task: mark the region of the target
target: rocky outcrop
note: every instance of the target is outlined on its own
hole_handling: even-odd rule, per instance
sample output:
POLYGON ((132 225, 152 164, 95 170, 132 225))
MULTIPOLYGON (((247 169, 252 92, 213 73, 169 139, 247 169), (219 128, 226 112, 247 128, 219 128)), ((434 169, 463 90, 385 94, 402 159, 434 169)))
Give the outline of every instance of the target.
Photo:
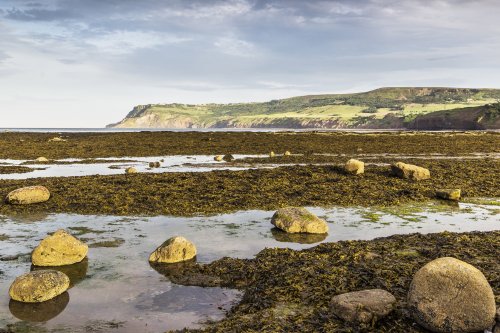
POLYGON ((50 236, 49 236, 42 240, 32 253, 32 263, 36 266, 60 266, 69 265, 80 262, 85 258, 88 252, 88 246, 68 233, 64 230, 60 229, 50 236))
POLYGON ((443 257, 430 262, 417 271, 411 283, 408 295, 408 304, 410 312, 419 324, 434 332, 477 332, 493 328, 496 309, 495 304, 495 298, 491 287, 483 274, 475 267, 457 259, 449 257, 443 257))
POLYGON ((63 293, 69 288, 70 280, 64 273, 54 270, 42 270, 40 271, 35 271, 19 276, 12 284, 9 290, 10 297, 14 300, 27 303, 35 303, 47 301, 63 293))
POLYGON ((347 173, 355 175, 362 174, 364 173, 364 162, 355 159, 351 159, 345 163, 345 170, 347 173))
POLYGON ((461 197, 461 190, 459 189, 442 189, 437 191, 436 192, 436 196, 441 199, 455 201, 459 201, 461 197))
POLYGON ((332 297, 331 306, 332 312, 338 317, 352 324, 371 324, 388 315, 394 309, 396 301, 395 297, 387 291, 379 289, 372 289, 346 293, 332 297))
POLYGON ((294 207, 288 207, 284 208, 280 208, 273 216, 271 222, 274 226, 288 233, 310 233, 323 234, 328 232, 328 224, 324 220, 319 218, 304 208, 294 207))
POLYGON ((20 188, 10 192, 6 197, 5 201, 10 204, 23 205, 41 203, 49 200, 50 196, 50 192, 46 187, 42 186, 31 186, 29 187, 20 188))
POLYGON ((414 165, 401 162, 398 162, 390 166, 391 168, 392 174, 400 178, 408 179, 418 181, 428 179, 430 178, 430 172, 428 169, 414 165))
POLYGON ((196 256, 197 251, 195 245, 183 237, 177 236, 171 238, 166 241, 155 250, 149 257, 149 261, 155 263, 175 263, 185 261, 192 259, 196 256))

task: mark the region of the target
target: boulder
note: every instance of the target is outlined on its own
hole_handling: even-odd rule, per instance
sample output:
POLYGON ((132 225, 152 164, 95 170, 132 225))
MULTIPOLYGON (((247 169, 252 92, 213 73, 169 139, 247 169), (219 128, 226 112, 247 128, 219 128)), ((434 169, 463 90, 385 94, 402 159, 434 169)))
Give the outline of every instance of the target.
POLYGON ((225 154, 227 155, 224 155, 222 159, 227 162, 232 162, 235 158, 234 159, 233 155, 229 154, 225 154))
POLYGON ((32 263, 36 266, 60 266, 69 265, 80 262, 85 258, 88 252, 88 246, 68 233, 64 230, 61 229, 56 231, 53 235, 49 236, 42 240, 32 253, 32 263))
POLYGON ((282 155, 287 156, 291 156, 291 152, 289 151, 284 151, 286 152, 282 155))
POLYGON ((17 277, 10 287, 9 292, 10 297, 14 300, 27 303, 35 303, 47 301, 65 292, 69 288, 70 280, 64 273, 54 270, 42 270, 40 271, 33 271, 17 277))
POLYGON ((271 222, 274 226, 288 233, 313 233, 322 234, 328 232, 328 224, 324 220, 319 218, 304 208, 294 207, 288 207, 284 208, 280 208, 273 216, 271 222))
POLYGON ((46 163, 50 161, 45 157, 38 157, 35 161, 39 163, 46 163))
POLYGON ((7 195, 5 200, 7 203, 14 204, 22 205, 38 203, 44 202, 50 199, 50 192, 46 187, 42 186, 31 186, 17 189, 12 191, 7 195))
POLYGON ((387 291, 379 289, 372 289, 346 293, 332 297, 331 306, 332 312, 338 317, 349 323, 356 324, 364 324, 373 323, 389 314, 394 308, 396 301, 395 297, 387 291))
POLYGON ((185 261, 192 259, 196 256, 196 248, 194 244, 189 241, 183 237, 177 236, 171 238, 166 241, 161 245, 150 255, 149 260, 150 262, 159 263, 173 263, 185 261))
POLYGON ((447 257, 442 257, 429 262, 416 273, 411 283, 408 295, 408 304, 410 312, 418 323, 424 327, 434 332, 477 332, 493 328, 496 308, 494 295, 491 287, 483 274, 475 267, 458 259, 447 257))
POLYGON ((391 168, 392 174, 400 178, 409 179, 418 181, 419 180, 424 180, 430 178, 430 172, 428 169, 414 165, 408 164, 402 162, 398 162, 390 166, 391 168))
POLYGON ((60 137, 55 137, 48 140, 50 142, 66 142, 67 140, 60 137))
POLYGON ((137 169, 133 167, 129 167, 125 169, 125 173, 128 174, 132 174, 137 173, 137 169))
POLYGON ((345 165, 345 170, 347 173, 356 175, 359 174, 363 174, 364 172, 364 162, 355 159, 351 159, 347 161, 345 165))
POLYGON ((269 154, 269 156, 270 158, 275 157, 275 154, 272 150, 269 154))
POLYGON ((155 162, 149 162, 149 166, 150 168, 154 168, 155 166, 155 162))
POLYGON ((500 308, 498 308, 496 314, 496 324, 494 328, 493 333, 500 333, 500 308))
POLYGON ((461 190, 459 189, 444 189, 436 191, 436 196, 439 198, 446 200, 459 201, 461 197, 461 190))
POLYGON ((221 155, 216 155, 214 158, 215 161, 219 162, 223 160, 223 156, 221 155))

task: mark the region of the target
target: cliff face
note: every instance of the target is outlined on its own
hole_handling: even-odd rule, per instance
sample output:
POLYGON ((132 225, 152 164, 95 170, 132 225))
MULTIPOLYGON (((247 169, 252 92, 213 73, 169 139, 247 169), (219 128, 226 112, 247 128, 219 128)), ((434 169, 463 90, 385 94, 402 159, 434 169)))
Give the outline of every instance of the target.
POLYGON ((133 108, 122 121, 106 126, 121 128, 299 128, 355 128, 394 129, 407 127, 413 129, 470 129, 499 128, 498 120, 491 120, 491 111, 485 113, 479 108, 500 98, 500 90, 486 89, 442 88, 382 88, 365 93, 332 95, 311 95, 259 103, 205 104, 200 105, 172 104, 156 104, 140 105, 133 108), (434 110, 451 109, 440 113, 434 110), (475 106, 474 111, 464 106, 475 106), (453 108, 461 111, 455 114, 453 108))

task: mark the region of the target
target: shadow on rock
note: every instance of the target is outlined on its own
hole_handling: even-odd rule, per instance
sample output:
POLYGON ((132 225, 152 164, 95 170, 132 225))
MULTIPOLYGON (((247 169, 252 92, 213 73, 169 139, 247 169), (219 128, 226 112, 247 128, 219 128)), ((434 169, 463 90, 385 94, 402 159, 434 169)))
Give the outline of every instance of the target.
POLYGON ((191 260, 178 263, 156 263, 150 262, 150 266, 160 274, 164 276, 173 283, 181 285, 189 286, 212 287, 216 287, 221 285, 221 279, 217 277, 204 274, 202 271, 202 266, 196 263, 196 257, 191 260))
POLYGON ((45 322, 54 318, 64 311, 69 302, 70 298, 68 293, 64 291, 64 293, 50 300, 39 303, 25 303, 17 301, 11 299, 9 305, 10 312, 17 318, 24 321, 35 322, 45 322))
POLYGON ((274 239, 280 242, 286 242, 304 244, 312 244, 320 242, 325 240, 328 234, 327 233, 323 234, 319 234, 297 233, 287 233, 277 228, 272 228, 271 232, 274 239))
POLYGON ((65 274, 69 277, 70 281, 70 288, 76 285, 85 279, 87 273, 88 267, 88 259, 86 256, 81 262, 70 265, 58 266, 44 267, 31 265, 31 271, 44 270, 51 269, 59 271, 65 274))

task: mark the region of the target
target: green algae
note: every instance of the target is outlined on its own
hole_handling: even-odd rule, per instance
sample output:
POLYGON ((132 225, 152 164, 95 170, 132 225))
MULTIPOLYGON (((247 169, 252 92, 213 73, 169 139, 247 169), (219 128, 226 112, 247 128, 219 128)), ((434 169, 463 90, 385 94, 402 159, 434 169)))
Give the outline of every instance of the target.
POLYGON ((202 329, 183 330, 182 332, 352 332, 361 330, 336 318, 329 309, 330 300, 334 295, 357 290, 379 288, 390 291, 397 299, 397 305, 394 312, 371 327, 364 327, 366 331, 387 332, 428 332, 414 322, 406 306, 406 297, 410 283, 416 271, 428 262, 439 257, 450 256, 466 261, 482 271, 491 285, 496 295, 497 306, 500 301, 498 294, 500 286, 500 263, 498 259, 500 244, 500 231, 489 232, 422 234, 399 235, 367 241, 345 241, 334 243, 324 243, 310 249, 299 251, 288 249, 264 249, 253 259, 241 259, 223 258, 210 264, 202 265, 194 263, 167 268, 155 268, 177 284, 200 285, 209 281, 209 285, 242 289, 245 293, 242 300, 221 322, 212 322, 202 329))

